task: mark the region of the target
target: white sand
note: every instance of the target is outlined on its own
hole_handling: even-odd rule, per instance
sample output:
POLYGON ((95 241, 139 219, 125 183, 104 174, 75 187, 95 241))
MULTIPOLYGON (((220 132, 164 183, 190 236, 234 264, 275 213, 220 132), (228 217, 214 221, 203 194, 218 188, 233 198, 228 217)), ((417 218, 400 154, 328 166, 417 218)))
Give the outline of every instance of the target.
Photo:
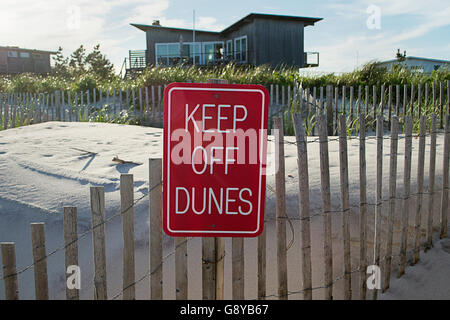
MULTIPOLYGON (((63 245, 62 206, 73 205, 78 207, 80 234, 90 227, 89 185, 105 186, 106 194, 106 217, 119 211, 119 178, 121 173, 133 173, 135 181, 135 199, 148 191, 148 158, 162 156, 162 130, 146 127, 96 123, 73 123, 50 122, 0 132, 0 241, 15 241, 18 271, 32 262, 29 222, 46 222, 47 253, 63 245), (115 155, 124 160, 136 162, 143 165, 119 165, 111 161, 115 155), (87 154, 80 149, 97 153, 97 155, 87 154)), ((449 298, 450 277, 443 270, 449 266, 448 242, 440 242, 430 252, 422 253, 422 260, 417 266, 408 268, 405 277, 395 280, 395 259, 391 289, 380 297, 389 299, 408 298, 449 298)), ((106 225, 109 297, 120 292, 122 277, 122 230, 119 216, 106 225)), ((136 279, 148 272, 148 198, 144 198, 135 208, 136 250, 136 279)), ((297 146, 286 143, 286 183, 288 216, 294 219, 298 216, 297 146)), ((323 233, 322 216, 311 219, 313 262, 313 287, 321 286, 323 282, 323 233)), ((81 298, 92 298, 93 281, 92 240, 89 234, 79 242, 80 265, 82 272, 81 298)), ((201 239, 195 238, 188 242, 189 264, 189 298, 201 298, 201 239)), ((310 143, 308 147, 311 207, 314 213, 320 212, 321 205, 320 184, 319 143, 310 143)), ((64 299, 64 254, 62 250, 48 259, 50 298, 64 299)), ((298 291, 301 287, 300 234, 298 221, 293 220, 295 231, 294 243, 288 252, 289 291, 298 291)), ((270 220, 267 224, 267 294, 277 294, 275 222, 270 220)), ((256 298, 256 238, 245 240, 245 276, 246 298, 256 298)), ((358 139, 349 140, 350 198, 352 206, 359 203, 358 139)), ((333 210, 340 207, 338 142, 332 140, 329 144, 333 210)), ((335 213, 333 219, 334 278, 342 275, 341 214, 335 213)), ((376 140, 367 140, 367 177, 368 202, 374 203, 375 179, 376 140)), ((351 209, 352 268, 357 268, 359 259, 359 218, 357 209, 351 209)), ((174 258, 172 254, 164 265, 164 299, 175 298, 174 279, 174 258)), ((20 298, 34 299, 33 272, 31 268, 19 276, 20 298)), ((437 142, 436 189, 441 187, 443 135, 439 133, 437 142)), ((383 186, 384 198, 388 196, 389 140, 384 140, 383 186)), ((399 141, 398 196, 402 191, 404 139, 399 141)), ((418 140, 413 140, 412 193, 416 193, 417 159, 418 140)), ((226 239, 225 277, 231 280, 231 239, 226 239)), ((149 282, 147 277, 137 285, 137 298, 144 299, 149 297, 149 282)), ((401 203, 398 203, 395 228, 394 255, 398 253, 401 203)), ((268 191, 266 217, 273 220, 275 203, 272 193, 268 191)), ((439 221, 440 192, 436 192, 434 216, 436 233, 439 221)), ((369 207, 369 247, 373 241, 373 207, 369 207)), ((173 239, 165 236, 164 255, 172 253, 173 239)), ((342 298, 342 281, 337 281, 333 295, 337 299, 342 298)), ((425 168, 425 187, 427 187, 429 138, 427 136, 425 168)), ((225 298, 231 298, 231 281, 225 281, 225 298)), ((412 246, 412 224, 414 213, 412 209, 410 216, 409 250, 412 246)), ((358 296, 358 274, 353 277, 353 294, 358 296)), ((313 298, 322 298, 323 290, 315 290, 313 298)), ((4 298, 3 283, 0 283, 0 299, 4 298)), ((274 177, 268 176, 268 183, 273 189, 274 177)), ((387 202, 383 206, 383 217, 387 216, 387 202)), ((302 298, 300 294, 291 294, 290 299, 302 298)), ((288 227, 287 236, 291 240, 292 234, 288 227)), ((382 256, 385 247, 383 230, 382 256)), ((429 197, 424 195, 425 209, 429 197)), ((269 152, 273 155, 273 146, 269 145, 269 152)), ((423 226, 427 216, 423 212, 423 226)), ((384 218, 382 228, 387 229, 384 218)), ((374 253, 369 249, 369 258, 374 253)), ((295 141, 292 136, 286 140, 295 141)))

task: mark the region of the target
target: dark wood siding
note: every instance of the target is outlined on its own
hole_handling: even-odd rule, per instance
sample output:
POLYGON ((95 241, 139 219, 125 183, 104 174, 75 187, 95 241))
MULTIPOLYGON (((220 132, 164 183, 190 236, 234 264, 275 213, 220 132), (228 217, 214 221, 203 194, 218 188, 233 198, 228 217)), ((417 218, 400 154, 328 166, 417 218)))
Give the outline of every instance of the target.
MULTIPOLYGON (((225 33, 217 33, 196 31, 196 42, 217 41, 223 41, 226 47, 226 40, 232 40, 233 50, 235 52, 235 39, 247 35, 248 64, 257 65, 267 64, 274 68, 279 67, 284 65, 299 68, 304 66, 304 23, 300 21, 293 21, 265 18, 258 17, 248 21, 237 28, 230 29, 225 33)), ((151 27, 146 31, 147 43, 147 63, 155 66, 155 43, 162 43, 179 42, 181 34, 183 37, 183 42, 192 42, 192 30, 151 27)))
POLYGON ((16 48, 0 48, 0 73, 14 74, 27 72, 32 73, 47 73, 51 72, 50 57, 50 53, 46 52, 36 52, 32 50, 27 50, 16 48), (8 57, 8 51, 13 51, 17 52, 17 57, 8 57), (22 52, 28 53, 30 55, 27 57, 21 57, 20 54, 22 52))
POLYGON ((248 63, 253 65, 257 65, 256 55, 255 54, 256 50, 255 45, 255 25, 252 23, 247 23, 237 30, 230 32, 225 36, 227 40, 232 40, 232 44, 233 52, 235 51, 235 39, 243 36, 247 36, 247 43, 248 63))
POLYGON ((278 67, 284 64, 288 66, 301 67, 304 65, 304 26, 302 22, 288 21, 281 21, 270 19, 261 19, 259 18, 254 20, 256 51, 256 65, 268 64, 274 67, 278 67))

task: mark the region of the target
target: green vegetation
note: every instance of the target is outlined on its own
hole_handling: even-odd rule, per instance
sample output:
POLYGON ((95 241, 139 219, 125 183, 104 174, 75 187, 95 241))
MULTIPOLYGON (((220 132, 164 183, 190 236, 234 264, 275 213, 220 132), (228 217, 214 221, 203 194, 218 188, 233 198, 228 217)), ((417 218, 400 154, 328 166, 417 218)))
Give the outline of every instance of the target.
MULTIPOLYGON (((226 79, 229 83, 248 84, 291 86, 296 82, 304 88, 318 88, 332 85, 339 90, 339 96, 342 96, 342 86, 346 86, 346 101, 351 97, 349 87, 354 86, 354 103, 357 98, 357 87, 362 86, 362 99, 360 103, 363 109, 365 105, 365 86, 369 86, 369 112, 366 119, 368 127, 374 127, 373 110, 373 85, 377 86, 377 109, 380 102, 380 86, 385 84, 385 100, 387 96, 389 85, 401 85, 422 84, 422 92, 421 103, 422 112, 430 121, 433 108, 431 100, 431 88, 434 83, 444 82, 444 101, 447 101, 447 82, 450 78, 450 68, 441 68, 431 74, 424 74, 412 72, 398 65, 393 71, 388 71, 376 62, 371 62, 354 71, 340 74, 321 74, 309 72, 306 68, 301 70, 285 67, 277 69, 273 69, 267 66, 242 66, 231 64, 220 66, 201 67, 197 66, 150 67, 145 70, 134 79, 122 79, 114 73, 114 68, 110 62, 101 52, 98 44, 88 54, 82 45, 68 57, 64 57, 61 47, 54 58, 54 65, 53 72, 48 75, 42 75, 22 74, 14 76, 0 76, 0 93, 53 93, 57 90, 63 90, 72 94, 89 91, 94 89, 101 90, 105 96, 107 91, 128 89, 154 85, 162 85, 174 82, 206 82, 210 79, 226 79), (429 87, 428 100, 425 104, 424 89, 426 82, 429 87)), ((136 124, 140 122, 139 118, 133 116, 135 107, 130 104, 131 108, 128 113, 116 116, 104 108, 95 111, 89 119, 81 119, 85 121, 97 121, 136 124)), ((291 105, 290 110, 278 115, 284 117, 286 134, 293 134, 293 126, 290 117, 292 112, 297 111, 299 101, 296 106, 291 105)), ((317 120, 312 112, 305 116, 305 131, 312 132, 317 120)), ((418 125, 418 91, 416 87, 414 100, 413 115, 415 130, 418 125)), ((349 133, 359 131, 357 120, 349 118, 348 123, 349 133)), ((407 105, 409 111, 411 94, 408 87, 407 105)), ((403 103, 403 87, 400 91, 400 103, 403 103)))
POLYGON ((62 90, 76 92, 95 89, 107 90, 167 84, 173 82, 205 82, 212 78, 226 79, 231 83, 245 84, 278 85, 293 85, 295 80, 304 87, 347 86, 399 85, 409 84, 428 83, 450 80, 450 69, 441 68, 430 75, 411 72, 407 69, 399 66, 390 73, 376 62, 369 63, 354 71, 340 74, 320 74, 308 73, 306 68, 299 74, 298 69, 285 67, 278 69, 273 69, 265 65, 256 67, 231 64, 224 66, 203 67, 195 66, 152 67, 148 68, 134 79, 122 79, 114 73, 113 65, 100 51, 99 44, 88 54, 82 45, 69 56, 64 58, 61 47, 54 58, 54 66, 52 74, 44 76, 40 75, 24 74, 13 76, 0 76, 0 92, 18 92, 47 93, 62 90))

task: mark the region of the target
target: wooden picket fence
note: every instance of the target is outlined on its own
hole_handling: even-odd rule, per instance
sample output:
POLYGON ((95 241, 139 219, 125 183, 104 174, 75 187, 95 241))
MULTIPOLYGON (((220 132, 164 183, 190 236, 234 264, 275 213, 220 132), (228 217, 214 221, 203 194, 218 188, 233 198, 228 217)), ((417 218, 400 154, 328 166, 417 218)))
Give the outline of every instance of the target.
MULTIPOLYGON (((422 244, 422 228, 426 229, 425 248, 431 248, 433 240, 433 231, 438 225, 441 238, 447 237, 450 139, 450 118, 443 108, 444 98, 428 124, 426 115, 421 114, 419 120, 419 141, 417 183, 417 193, 411 193, 411 171, 413 128, 413 113, 406 111, 403 117, 403 136, 399 117, 394 113, 385 120, 381 109, 374 108, 376 123, 376 136, 366 136, 367 109, 356 109, 355 119, 358 123, 358 135, 350 137, 353 132, 348 130, 348 114, 339 111, 330 113, 333 88, 327 87, 326 99, 319 98, 319 108, 312 109, 317 121, 317 138, 308 140, 304 113, 294 109, 285 109, 271 100, 271 105, 283 111, 283 115, 272 113, 273 129, 278 129, 275 139, 275 159, 280 163, 275 178, 275 190, 276 202, 275 218, 276 228, 278 289, 276 294, 267 294, 267 277, 273 276, 266 273, 267 253, 267 235, 265 231, 257 238, 257 299, 285 299, 294 294, 302 294, 304 299, 312 299, 314 290, 324 290, 326 299, 332 299, 336 293, 335 283, 343 280, 343 299, 367 299, 366 270, 370 264, 380 266, 383 271, 382 292, 389 288, 393 258, 399 258, 399 277, 405 273, 408 259, 412 258, 413 265, 419 261, 422 244), (286 212, 285 169, 284 143, 292 143, 284 139, 286 113, 291 117, 295 135, 298 159, 299 213, 297 218, 288 217, 286 212), (288 276, 286 226, 293 220, 298 220, 300 224, 302 287, 295 291, 288 291, 288 276), (322 210, 314 214, 310 208, 307 145, 317 142, 320 146, 320 162, 322 210), (313 287, 313 269, 311 239, 311 219, 317 216, 323 217, 323 258, 324 282, 319 286, 313 287), (349 173, 347 143, 350 138, 359 140, 359 157, 360 205, 351 207, 349 197, 349 173), (328 145, 330 141, 339 141, 340 210, 332 210, 328 145), (376 176, 376 202, 370 205, 367 200, 366 157, 366 142, 369 138, 377 141, 376 176), (349 214, 352 209, 359 211, 359 234, 360 262, 356 269, 352 269, 349 214), (436 138, 439 133, 444 135, 443 153, 442 186, 435 186, 436 138), (367 213, 369 205, 375 208, 375 234, 373 248, 373 259, 368 258, 367 213), (397 149, 400 140, 405 144, 403 181, 403 194, 399 196, 397 190, 397 149), (332 218, 334 214, 341 214, 342 252, 333 252, 332 229, 332 218), (394 232, 393 221, 401 213, 401 246, 398 254, 393 255, 392 246, 394 232), (383 181, 383 140, 390 140, 389 181, 383 181), (425 143, 428 136, 430 140, 428 189, 424 189, 424 173, 425 143), (386 238, 382 238, 381 208, 383 201, 389 204, 386 238), (408 228, 412 225, 408 218, 410 210, 415 210, 413 247, 408 247, 408 228), (434 194, 441 192, 440 207, 440 221, 433 221, 434 194), (335 275, 333 271, 333 257, 341 254, 343 261, 343 274, 335 275), (352 282, 358 273, 359 297, 352 294, 352 282), (389 183, 389 197, 384 200, 382 192, 383 183, 389 183), (417 204, 413 209, 409 205, 411 197, 417 197, 417 204), (390 124, 390 136, 384 134, 386 122, 390 124), (427 205, 423 205, 423 194, 429 194, 427 205), (385 255, 381 255, 381 246, 386 246, 385 255), (420 225, 426 214, 426 226, 420 225), (441 122, 445 130, 438 131, 441 122), (330 137, 337 132, 338 137, 330 137)), ((150 278, 150 299, 163 299, 163 265, 171 254, 175 256, 176 299, 188 299, 188 283, 187 243, 193 238, 175 238, 175 249, 168 255, 163 256, 163 237, 161 227, 161 198, 162 164, 161 159, 149 159, 149 192, 138 199, 134 199, 132 174, 123 174, 120 178, 121 211, 105 219, 105 193, 103 187, 90 187, 92 226, 86 233, 77 234, 77 207, 63 207, 64 221, 64 246, 48 253, 45 244, 45 228, 43 223, 31 223, 33 261, 31 265, 17 270, 14 243, 1 243, 4 282, 6 299, 19 299, 18 276, 33 267, 36 299, 49 299, 47 258, 59 251, 65 251, 65 267, 78 264, 78 240, 92 232, 94 265, 94 299, 136 299, 136 284, 144 279, 150 278), (108 296, 106 253, 105 226, 113 218, 121 215, 123 230, 123 289, 113 296, 108 296), (134 225, 134 206, 148 196, 149 200, 150 239, 149 243, 150 259, 148 272, 137 279, 135 272, 134 225)), ((224 238, 202 238, 202 299, 224 299, 224 238)), ((232 299, 244 299, 244 238, 232 238, 232 299)), ((79 299, 79 290, 66 288, 66 299, 79 299)), ((55 108, 46 108, 43 113, 46 121, 55 108)), ((27 113, 18 105, 15 116, 27 113)), ((31 109, 32 119, 39 119, 36 109, 31 109)), ((372 298, 377 298, 378 290, 372 290, 372 298)), ((3 118, 10 112, 3 109, 3 118)), ((311 97, 308 92, 305 102, 311 97)), ((153 113, 153 106, 147 110, 153 113)), ((279 100, 276 92, 274 99, 279 100)), ((64 119, 68 120, 66 111, 64 119)), ((316 101, 314 91, 312 97, 316 101)))
MULTIPOLYGON (((419 128, 419 119, 424 114, 428 116, 428 123, 432 114, 438 114, 438 128, 443 129, 445 117, 450 108, 450 81, 427 84, 393 85, 337 87, 330 86, 322 87, 303 88, 301 83, 296 83, 292 86, 268 85, 267 88, 270 94, 269 111, 269 130, 272 126, 274 117, 283 117, 285 134, 294 135, 293 113, 301 113, 307 135, 318 135, 318 113, 323 111, 327 115, 328 135, 338 135, 339 114, 346 114, 348 127, 355 126, 361 113, 366 114, 368 127, 375 129, 376 116, 381 113, 390 128, 392 116, 397 116, 402 124, 406 115, 411 114, 414 128, 419 128)), ((92 90, 73 93, 69 91, 56 91, 52 93, 0 93, 0 128, 4 129, 49 121, 86 121, 123 123, 162 127, 163 115, 163 95, 165 84, 153 86, 120 90, 92 90)))

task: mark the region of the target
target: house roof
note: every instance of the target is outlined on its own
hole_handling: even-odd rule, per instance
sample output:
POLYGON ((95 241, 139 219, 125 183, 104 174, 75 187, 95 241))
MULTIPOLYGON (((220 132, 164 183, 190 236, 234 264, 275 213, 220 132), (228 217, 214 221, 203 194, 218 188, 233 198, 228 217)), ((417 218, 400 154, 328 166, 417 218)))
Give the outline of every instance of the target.
POLYGON ((260 18, 276 20, 292 21, 303 22, 306 26, 313 25, 317 22, 324 19, 322 18, 317 18, 297 16, 278 15, 270 14, 251 13, 241 19, 228 27, 220 33, 226 33, 236 29, 245 24, 251 22, 256 18, 260 18))
MULTIPOLYGON (((404 60, 417 60, 433 62, 442 63, 449 63, 450 65, 450 61, 448 60, 435 59, 419 57, 412 56, 408 56, 404 58, 406 59, 404 60)), ((390 59, 392 60, 388 60, 380 62, 380 64, 391 63, 395 63, 399 62, 398 59, 390 59)))
MULTIPOLYGON (((191 31, 194 29, 180 28, 172 27, 168 27, 157 25, 151 25, 139 24, 131 23, 129 24, 145 32, 146 31, 150 29, 162 29, 180 31, 191 31)), ((195 29, 196 33, 204 33, 215 34, 219 34, 222 32, 207 31, 203 30, 199 30, 195 29)))
MULTIPOLYGON (((303 22, 307 26, 313 25, 317 22, 324 19, 322 18, 318 18, 295 16, 277 15, 269 14, 251 13, 231 25, 223 30, 219 32, 199 30, 195 31, 201 33, 218 34, 222 34, 227 33, 236 29, 247 23, 252 22, 256 18, 262 18, 276 20, 294 21, 303 22)), ((146 31, 150 29, 160 29, 162 28, 168 30, 168 29, 177 31, 192 31, 193 29, 166 27, 158 25, 153 25, 137 24, 131 23, 131 25, 143 31, 146 31)))
POLYGON ((0 49, 13 50, 17 50, 29 52, 36 53, 44 53, 55 54, 58 52, 54 51, 50 51, 42 50, 32 49, 20 48, 16 46, 0 46, 0 49))

